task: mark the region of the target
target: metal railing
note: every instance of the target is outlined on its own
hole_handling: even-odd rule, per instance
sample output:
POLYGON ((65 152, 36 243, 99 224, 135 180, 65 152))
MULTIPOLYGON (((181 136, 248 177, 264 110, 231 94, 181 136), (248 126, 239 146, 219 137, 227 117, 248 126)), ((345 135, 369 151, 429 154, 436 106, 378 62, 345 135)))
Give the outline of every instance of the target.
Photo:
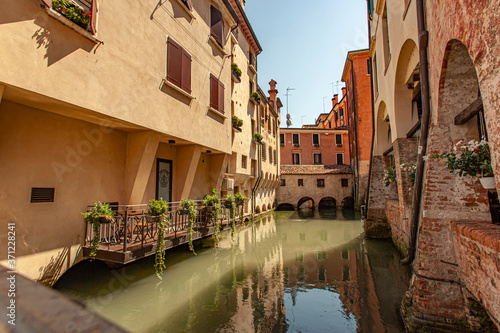
MULTIPOLYGON (((149 207, 147 204, 135 205, 115 205, 111 204, 110 207, 114 212, 113 219, 108 223, 101 223, 99 227, 100 229, 100 250, 120 251, 127 252, 131 247, 138 248, 142 248, 156 243, 158 235, 158 228, 159 224, 155 218, 147 214, 149 207)), ((173 240, 183 236, 189 231, 189 216, 186 211, 182 209, 180 202, 169 202, 166 216, 168 221, 165 231, 165 239, 173 240)), ((193 228, 195 231, 206 229, 214 226, 210 211, 201 201, 195 201, 196 206, 198 213, 193 228)), ((83 246, 90 247, 94 237, 93 226, 90 222, 86 222, 85 241, 83 246)), ((229 215, 229 210, 222 205, 219 214, 219 224, 223 227, 228 225, 229 215)), ((239 220, 239 213, 243 206, 237 207, 235 219, 239 220)))

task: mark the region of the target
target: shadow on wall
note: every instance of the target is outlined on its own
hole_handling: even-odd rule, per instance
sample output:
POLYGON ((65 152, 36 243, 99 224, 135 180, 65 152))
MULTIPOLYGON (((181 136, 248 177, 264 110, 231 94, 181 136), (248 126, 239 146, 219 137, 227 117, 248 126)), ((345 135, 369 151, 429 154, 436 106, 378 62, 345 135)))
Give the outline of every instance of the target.
POLYGON ((64 271, 68 270, 71 266, 71 257, 78 258, 81 256, 81 247, 78 247, 78 251, 72 257, 71 251, 71 247, 65 247, 62 251, 58 253, 57 258, 56 256, 52 256, 48 264, 44 267, 40 269, 40 275, 36 282, 49 286, 54 285, 64 271))

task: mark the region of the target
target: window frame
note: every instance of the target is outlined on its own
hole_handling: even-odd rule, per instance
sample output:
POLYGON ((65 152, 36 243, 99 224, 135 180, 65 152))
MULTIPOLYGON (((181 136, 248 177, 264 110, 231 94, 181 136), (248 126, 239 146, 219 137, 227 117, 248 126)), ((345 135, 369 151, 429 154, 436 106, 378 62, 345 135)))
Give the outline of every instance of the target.
POLYGON ((209 102, 210 108, 224 115, 225 111, 224 112, 225 89, 224 84, 214 75, 210 72, 210 97, 209 95, 210 100, 209 102), (217 99, 217 103, 215 103, 215 99, 217 99))
POLYGON ((316 165, 322 165, 322 156, 321 152, 313 152, 313 164, 316 165), (316 156, 319 156, 319 160, 317 163, 316 160, 316 156))
POLYGON ((224 46, 224 21, 222 13, 219 9, 212 5, 210 5, 210 36, 214 38, 214 39, 222 48, 223 50, 224 46), (214 29, 219 29, 218 25, 217 25, 220 21, 221 27, 221 31, 218 31, 214 29), (214 17, 214 15, 219 16, 220 14, 220 20, 218 17, 214 17), (214 24, 214 20, 215 18, 216 22, 214 24), (219 33, 221 34, 219 37, 219 33))
POLYGON ((192 57, 183 47, 170 37, 168 37, 167 42, 166 78, 166 80, 189 95, 192 93, 192 57), (178 54, 175 54, 174 48, 178 49, 178 54))
POLYGON ((335 136, 335 142, 337 146, 342 146, 343 144, 343 138, 342 134, 340 134, 336 133, 335 136), (340 136, 340 143, 337 141, 339 141, 338 139, 340 136))
POLYGON ((303 183, 304 179, 298 179, 298 185, 296 186, 303 187, 304 185, 304 181, 303 183))
POLYGON ((301 165, 300 163, 301 157, 299 152, 292 152, 292 165, 301 165), (297 157, 297 161, 296 158, 296 156, 297 157), (298 162, 297 164, 296 161, 298 162))
POLYGON ((319 147, 320 143, 320 134, 318 133, 313 133, 312 136, 312 141, 313 145, 316 145, 314 146, 318 145, 319 147), (315 136, 317 139, 317 143, 315 143, 315 136))
POLYGON ((325 186, 325 179, 317 179, 317 187, 321 187, 324 188, 325 186))
POLYGON ((280 181, 280 186, 286 186, 286 179, 281 178, 280 181))
POLYGON ((280 146, 283 147, 284 147, 286 143, 285 134, 286 133, 280 133, 280 146), (282 139, 283 137, 283 141, 282 139))
POLYGON ((345 165, 344 157, 344 153, 336 153, 336 159, 337 165, 345 165), (342 161, 342 163, 339 163, 339 157, 341 157, 342 161))
POLYGON ((349 187, 348 180, 347 178, 341 178, 341 186, 342 188, 346 188, 349 187))
POLYGON ((292 144, 296 146, 300 146, 300 137, 299 133, 292 133, 292 144), (297 138, 297 144, 295 141, 295 135, 297 138))

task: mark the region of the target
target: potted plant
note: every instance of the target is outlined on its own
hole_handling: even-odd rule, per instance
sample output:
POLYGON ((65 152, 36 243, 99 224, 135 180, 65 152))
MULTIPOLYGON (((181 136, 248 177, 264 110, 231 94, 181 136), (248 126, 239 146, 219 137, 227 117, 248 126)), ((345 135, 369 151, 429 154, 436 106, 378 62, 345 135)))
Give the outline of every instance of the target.
POLYGON ((234 195, 235 197, 235 203, 237 207, 241 207, 240 212, 240 223, 243 223, 243 219, 244 207, 243 207, 247 199, 247 197, 238 192, 234 195))
POLYGON ((393 183, 397 183, 396 169, 395 166, 391 166, 385 171, 383 180, 382 181, 385 185, 387 187, 391 185, 393 183))
POLYGON ((319 148, 320 146, 320 144, 314 144, 315 149, 316 148, 319 148))
POLYGON ((92 14, 90 11, 87 11, 73 3, 69 1, 65 0, 52 0, 52 8, 63 16, 90 32, 90 22, 92 14))
POLYGON ((214 235, 215 241, 214 246, 218 248, 219 240, 219 236, 220 230, 219 219, 220 201, 216 189, 213 189, 210 195, 205 195, 202 204, 206 206, 207 212, 212 220, 214 224, 214 235))
POLYGON ((168 206, 166 202, 161 198, 158 200, 150 200, 149 205, 149 209, 147 213, 147 218, 153 222, 158 223, 158 234, 157 245, 155 253, 155 263, 154 265, 156 273, 159 279, 162 279, 162 274, 165 267, 164 263, 166 246, 165 243, 165 229, 168 224, 167 214, 168 206))
POLYGON ((192 237, 194 224, 195 224, 198 212, 196 207, 194 201, 190 199, 183 199, 181 202, 182 209, 188 211, 189 219, 189 249, 196 255, 193 244, 193 239, 192 237))
POLYGON ((256 104, 260 104, 261 96, 256 92, 252 92, 250 96, 251 98, 256 104))
POLYGON ((243 124, 243 120, 234 115, 232 117, 232 126, 240 131, 241 131, 241 127, 243 124))
POLYGON ((496 188, 491 161, 491 157, 488 142, 484 140, 479 141, 471 140, 467 143, 465 143, 461 140, 454 145, 452 152, 447 152, 440 154, 435 153, 428 156, 432 159, 446 159, 446 167, 451 172, 461 177, 464 176, 481 176, 480 181, 484 188, 488 190, 491 190, 496 188))
POLYGON ((414 164, 407 164, 403 163, 400 167, 402 171, 408 172, 408 180, 411 184, 411 186, 414 186, 416 173, 416 165, 414 164))
POLYGON ((240 76, 241 78, 242 73, 241 69, 239 69, 238 65, 235 63, 231 63, 231 69, 233 74, 237 77, 238 81, 240 81, 240 76))
POLYGON ((261 134, 257 132, 253 134, 253 140, 254 140, 259 143, 261 143, 263 138, 262 134, 261 134))
POLYGON ((84 221, 92 224, 93 230, 93 238, 92 240, 91 251, 89 255, 92 261, 95 258, 100 246, 100 227, 101 223, 110 223, 113 219, 113 213, 108 203, 102 203, 99 201, 93 202, 93 206, 87 212, 81 213, 84 217, 84 221))

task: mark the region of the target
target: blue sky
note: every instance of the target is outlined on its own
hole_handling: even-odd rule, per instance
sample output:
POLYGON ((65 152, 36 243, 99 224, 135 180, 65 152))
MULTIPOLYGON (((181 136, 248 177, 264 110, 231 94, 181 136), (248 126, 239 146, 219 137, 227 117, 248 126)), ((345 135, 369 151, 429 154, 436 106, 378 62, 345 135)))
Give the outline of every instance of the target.
MULTIPOLYGON (((310 1, 294 0, 246 0, 245 12, 264 51, 258 57, 258 83, 266 93, 269 88, 268 82, 272 79, 277 80, 279 95, 284 105, 282 109, 282 127, 286 127, 285 121, 286 109, 286 88, 296 88, 290 92, 288 109, 292 119, 292 127, 300 127, 304 124, 312 124, 323 110, 327 112, 331 109, 331 99, 337 90, 336 83, 340 81, 345 62, 347 51, 368 48, 366 0, 314 0, 310 1)), ((338 90, 340 96, 343 83, 339 82, 338 90)))

